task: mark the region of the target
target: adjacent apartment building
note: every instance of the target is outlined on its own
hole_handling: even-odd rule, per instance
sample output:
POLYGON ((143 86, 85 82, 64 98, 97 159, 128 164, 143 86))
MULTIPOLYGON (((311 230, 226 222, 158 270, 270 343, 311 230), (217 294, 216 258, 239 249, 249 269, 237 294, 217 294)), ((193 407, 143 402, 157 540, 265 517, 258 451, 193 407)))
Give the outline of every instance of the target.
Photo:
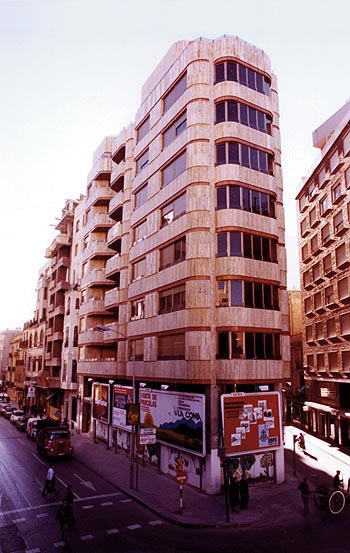
POLYGON ((350 225, 350 103, 347 103, 313 132, 313 145, 321 150, 321 157, 307 175, 297 196, 299 207, 300 255, 303 330, 303 343, 305 386, 304 422, 307 429, 333 443, 349 447, 350 443, 350 292, 349 276, 350 272, 350 256, 349 247, 350 225))
MULTIPOLYGON (((181 41, 173 45, 142 88, 141 103, 134 121, 116 136, 105 138, 95 153, 84 196, 71 206, 73 214, 65 213, 57 228, 61 232, 48 249, 46 333, 44 340, 44 365, 37 375, 48 402, 60 410, 62 419, 70 420, 77 429, 118 448, 130 449, 131 426, 125 421, 125 404, 135 398, 141 405, 141 422, 162 427, 157 443, 148 445, 143 457, 173 475, 177 457, 182 456, 191 484, 212 492, 218 491, 221 483, 219 448, 223 445, 220 406, 221 394, 257 392, 261 389, 282 393, 282 384, 290 378, 290 350, 279 114, 276 78, 271 69, 270 60, 263 51, 235 37, 225 36, 212 40, 181 41)), ((271 454, 276 481, 284 480, 282 446, 271 454)), ((261 474, 260 453, 244 465, 255 478, 261 474)), ((36 359, 43 359, 41 350, 35 350, 36 359)))

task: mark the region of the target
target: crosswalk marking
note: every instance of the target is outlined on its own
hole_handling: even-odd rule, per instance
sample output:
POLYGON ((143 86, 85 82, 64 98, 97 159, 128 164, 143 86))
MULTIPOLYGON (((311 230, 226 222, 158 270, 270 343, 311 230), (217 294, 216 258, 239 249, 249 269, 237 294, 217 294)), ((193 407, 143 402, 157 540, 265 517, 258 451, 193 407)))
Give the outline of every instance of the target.
POLYGON ((82 536, 79 538, 83 541, 86 541, 94 538, 94 536, 90 534, 82 536))
POLYGON ((120 503, 128 503, 132 501, 131 499, 123 499, 125 500, 120 500, 120 503))
POLYGON ((111 502, 105 502, 101 503, 101 506, 105 507, 103 506, 108 506, 113 505, 113 502, 109 501, 111 502))
POLYGON ((40 551, 40 548, 37 548, 33 549, 27 550, 27 553, 40 553, 41 549, 40 551))
POLYGON ((115 528, 113 529, 107 530, 107 532, 106 533, 110 535, 119 533, 119 530, 115 528))
POLYGON ((13 519, 13 523, 24 522, 26 519, 24 517, 22 518, 13 519))
POLYGON ((83 506, 82 509, 86 510, 95 508, 92 506, 94 505, 85 505, 87 506, 83 506))
POLYGON ((65 541, 58 541, 60 542, 56 542, 54 543, 54 547, 58 548, 59 547, 63 547, 67 545, 65 541))
POLYGON ((43 518, 48 517, 48 513, 39 513, 41 514, 37 514, 36 517, 39 518, 43 518))
POLYGON ((163 524, 163 521, 159 520, 156 520, 152 521, 147 522, 152 526, 154 526, 163 524))
POLYGON ((141 527, 141 525, 139 524, 133 524, 135 525, 130 525, 126 527, 130 530, 140 529, 141 527))

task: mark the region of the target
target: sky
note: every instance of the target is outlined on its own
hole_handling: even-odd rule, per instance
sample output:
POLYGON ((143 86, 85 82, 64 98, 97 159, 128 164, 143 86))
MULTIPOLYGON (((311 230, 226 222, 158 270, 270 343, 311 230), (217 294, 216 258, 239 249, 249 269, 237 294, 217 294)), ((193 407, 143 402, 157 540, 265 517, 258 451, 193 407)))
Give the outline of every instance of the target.
POLYGON ((350 73, 349 68, 350 34, 349 30, 350 4, 347 0, 292 0, 215 0, 44 0, 0 0, 0 247, 1 255, 0 288, 2 292, 0 307, 0 330, 19 328, 34 315, 38 271, 46 262, 45 251, 56 234, 55 228, 66 199, 79 197, 85 190, 94 152, 105 136, 116 135, 133 120, 140 103, 141 87, 173 43, 180 40, 202 37, 213 39, 225 34, 239 37, 266 51, 278 80, 288 267, 288 289, 299 289, 299 277, 295 196, 305 175, 319 154, 312 144, 312 132, 350 98, 350 73))

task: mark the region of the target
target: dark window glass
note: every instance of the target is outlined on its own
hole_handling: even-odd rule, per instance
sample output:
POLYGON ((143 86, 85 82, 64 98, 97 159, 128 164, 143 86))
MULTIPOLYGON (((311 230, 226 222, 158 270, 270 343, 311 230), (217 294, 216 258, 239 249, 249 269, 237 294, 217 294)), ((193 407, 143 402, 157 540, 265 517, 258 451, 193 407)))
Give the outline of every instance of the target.
POLYGON ((246 307, 254 307, 253 294, 253 283, 249 282, 245 282, 244 285, 244 303, 246 307))
POLYGON ((264 334, 262 333, 257 332, 256 334, 255 332, 255 357, 258 359, 263 359, 265 358, 264 339, 264 334))
POLYGON ((231 332, 231 357, 234 358, 240 357, 243 353, 243 338, 242 333, 231 332))
POLYGON ((226 197, 227 195, 227 191, 226 187, 219 187, 216 189, 217 197, 217 209, 226 209, 227 207, 227 201, 226 197))
POLYGON ((270 196, 270 216, 274 218, 275 218, 275 205, 276 201, 274 197, 270 196))
POLYGON ((243 304, 242 289, 242 282, 240 281, 231 281, 231 306, 242 306, 243 304))
POLYGON ((226 145, 225 143, 221 143, 216 145, 216 164, 218 165, 225 164, 226 162, 226 145))
POLYGON ((265 309, 271 309, 273 308, 272 299, 272 290, 271 285, 265 284, 264 285, 263 289, 264 295, 264 305, 265 309))
POLYGON ((259 157, 259 170, 262 172, 266 173, 268 172, 267 159, 267 154, 264 152, 260 150, 258 151, 259 157))
POLYGON ((164 112, 166 112, 187 89, 187 74, 185 73, 173 87, 166 95, 164 98, 164 112))
POLYGON ((227 102, 227 120, 229 121, 233 121, 238 122, 238 106, 237 102, 227 102))
POLYGON ((167 186, 168 184, 186 170, 186 151, 181 154, 167 166, 162 170, 163 176, 163 187, 167 186))
POLYGON ((257 129, 257 110, 253 108, 249 107, 248 109, 249 121, 249 126, 252 128, 257 129))
POLYGON ((264 88, 263 75, 259 73, 256 73, 256 83, 257 91, 264 94, 264 88))
POLYGON ((248 258, 252 258, 253 257, 252 250, 252 244, 251 235, 246 233, 243 235, 244 251, 244 257, 248 258))
POLYGON ((253 255, 254 259, 262 260, 261 241, 261 237, 256 235, 253 235, 253 255))
POLYGON ((239 65, 239 80, 240 84, 245 85, 247 85, 247 69, 245 66, 241 65, 239 65))
POLYGON ((270 116, 266 115, 265 118, 266 132, 271 135, 272 133, 272 118, 270 116))
POLYGON ((184 112, 173 122, 171 126, 166 129, 163 134, 163 147, 167 147, 171 142, 185 130, 187 125, 186 112, 184 112))
POLYGON ((250 212, 251 210, 251 193, 250 189, 244 188, 242 188, 242 210, 250 212))
POLYGON ((215 82, 221 82, 225 80, 225 65, 224 63, 220 63, 215 66, 215 82))
POLYGON ((251 69, 248 68, 247 70, 248 78, 248 86, 253 89, 255 90, 256 88, 256 82, 255 78, 256 72, 251 69))
POLYGON ((237 81, 237 64, 233 62, 227 62, 227 80, 232 81, 237 81))
POLYGON ((186 243, 185 238, 183 238, 175 242, 174 247, 174 261, 177 262, 185 259, 186 257, 186 243))
POLYGON ((260 193, 254 190, 253 189, 251 193, 252 197, 252 211, 259 214, 261 212, 260 201, 260 193))
POLYGON ((244 125, 248 126, 248 107, 244 104, 240 104, 240 123, 244 124, 244 125))
POLYGON ((228 256, 227 243, 227 234, 226 232, 222 232, 217 234, 217 254, 219 257, 224 256, 228 256))
POLYGON ((273 309, 278 310, 279 308, 279 299, 278 286, 274 285, 273 286, 273 309))
POLYGON ((260 283, 254 283, 254 300, 255 308, 263 308, 263 303, 262 288, 262 284, 260 283))
POLYGON ((268 359, 273 359, 275 358, 273 344, 273 335, 271 334, 265 334, 265 358, 268 359))
POLYGON ((232 208, 239 209, 241 208, 240 199, 240 187, 236 185, 231 185, 229 188, 229 207, 232 208))
POLYGON ((228 163, 239 164, 239 143, 229 142, 228 145, 228 163))
POLYGON ((276 359, 280 359, 281 358, 280 347, 280 336, 277 334, 273 334, 274 355, 275 360, 276 359))
POLYGON ((262 112, 258 110, 257 112, 257 116, 258 122, 257 120, 258 129, 259 131, 266 132, 266 115, 262 112))
POLYGON ((271 262, 277 262, 277 241, 275 240, 270 240, 271 256, 271 262))
POLYGON ((241 163, 243 166, 248 167, 250 166, 249 157, 249 147, 243 144, 241 144, 241 163))
POLYGON ((137 140, 139 141, 148 133, 150 126, 150 118, 149 115, 139 127, 137 131, 137 140))
POLYGON ((225 121, 225 102, 221 102, 223 103, 217 103, 216 106, 216 123, 219 123, 225 121))
POLYGON ((270 83, 266 76, 263 78, 263 82, 264 94, 267 96, 271 95, 270 94, 270 83))
POLYGON ((261 208, 261 214, 267 216, 271 215, 269 212, 269 198, 268 194, 262 193, 260 194, 261 208))
POLYGON ((270 250, 270 241, 268 238, 264 237, 262 237, 262 260, 265 261, 271 261, 270 250))
POLYGON ((232 231, 231 233, 230 231, 230 255, 233 256, 242 256, 241 237, 241 232, 236 231, 232 231))
POLYGON ((249 359, 254 359, 255 355, 254 338, 254 334, 246 331, 245 336, 245 348, 246 358, 249 359))
POLYGON ((228 359, 229 357, 229 340, 228 333, 226 332, 219 332, 218 335, 218 358, 223 359, 228 359))
POLYGON ((251 169, 255 170, 259 170, 259 169, 258 150, 254 148, 251 147, 250 150, 250 165, 251 169))

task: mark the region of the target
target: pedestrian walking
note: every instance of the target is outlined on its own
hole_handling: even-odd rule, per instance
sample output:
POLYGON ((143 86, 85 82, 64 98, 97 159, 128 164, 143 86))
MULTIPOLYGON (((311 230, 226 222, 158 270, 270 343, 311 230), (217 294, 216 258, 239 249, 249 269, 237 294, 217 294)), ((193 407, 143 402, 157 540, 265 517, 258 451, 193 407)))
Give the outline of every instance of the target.
POLYGON ((333 487, 337 489, 342 488, 343 486, 343 480, 340 476, 341 473, 340 470, 337 470, 335 475, 333 479, 333 487))
POLYGON ((71 522, 74 522, 75 520, 74 513, 73 515, 73 510, 72 506, 74 501, 74 493, 72 489, 72 485, 70 484, 69 484, 66 489, 66 493, 63 499, 64 502, 65 500, 70 508, 70 518, 71 522))
POLYGON ((69 520, 70 522, 70 507, 65 499, 63 501, 58 510, 56 514, 56 518, 58 521, 60 527, 61 533, 61 537, 63 541, 66 541, 66 532, 68 525, 69 520))
POLYGON ((47 495, 47 491, 49 493, 55 493, 56 496, 58 496, 58 493, 56 489, 55 482, 55 472, 53 464, 50 464, 47 473, 46 479, 42 493, 43 498, 47 495))
POLYGON ((240 499, 240 488, 239 483, 237 479, 238 478, 234 476, 230 479, 229 490, 229 498, 232 511, 236 512, 239 511, 240 499))
POLYGON ((302 500, 304 508, 303 514, 305 517, 310 514, 309 507, 309 500, 311 493, 309 486, 309 483, 307 477, 304 477, 302 481, 299 485, 298 489, 301 493, 302 500))
POLYGON ((303 433, 301 431, 300 434, 298 438, 298 443, 301 450, 305 451, 306 448, 305 443, 305 438, 303 433))
POLYGON ((243 472, 241 479, 239 483, 240 503, 240 508, 245 511, 248 507, 249 499, 249 488, 247 479, 244 473, 243 472))

